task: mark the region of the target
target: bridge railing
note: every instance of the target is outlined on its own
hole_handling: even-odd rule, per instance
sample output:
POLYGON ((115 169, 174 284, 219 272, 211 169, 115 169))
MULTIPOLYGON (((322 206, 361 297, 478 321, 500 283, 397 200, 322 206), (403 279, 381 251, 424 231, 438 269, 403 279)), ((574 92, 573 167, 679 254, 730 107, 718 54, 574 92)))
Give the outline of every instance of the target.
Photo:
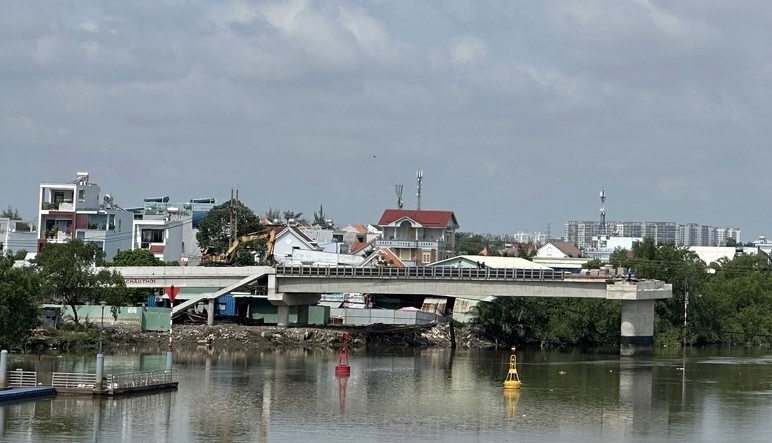
POLYGON ((463 268, 435 266, 425 266, 398 268, 394 267, 364 267, 360 268, 347 266, 292 266, 278 265, 276 269, 276 274, 286 276, 324 277, 383 278, 447 279, 480 280, 544 281, 563 280, 564 276, 563 272, 550 269, 489 268, 463 268))

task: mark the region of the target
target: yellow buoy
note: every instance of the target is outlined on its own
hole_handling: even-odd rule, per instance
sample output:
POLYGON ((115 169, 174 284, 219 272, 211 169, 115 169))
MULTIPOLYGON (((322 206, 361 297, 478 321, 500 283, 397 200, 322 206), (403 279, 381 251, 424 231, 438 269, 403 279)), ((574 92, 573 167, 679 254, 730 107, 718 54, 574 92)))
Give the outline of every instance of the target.
POLYGON ((522 385, 516 366, 516 355, 510 355, 509 369, 506 377, 504 383, 504 389, 520 389, 522 385))

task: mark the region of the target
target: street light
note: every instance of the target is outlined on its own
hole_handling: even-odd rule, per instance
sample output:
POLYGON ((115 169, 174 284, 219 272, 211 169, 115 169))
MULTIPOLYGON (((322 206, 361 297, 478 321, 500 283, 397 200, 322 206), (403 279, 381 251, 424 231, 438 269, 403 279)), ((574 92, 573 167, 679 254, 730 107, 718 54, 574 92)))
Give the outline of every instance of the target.
POLYGON ((102 354, 103 328, 104 312, 104 310, 106 305, 106 301, 100 301, 101 310, 100 331, 99 350, 99 354, 102 354))

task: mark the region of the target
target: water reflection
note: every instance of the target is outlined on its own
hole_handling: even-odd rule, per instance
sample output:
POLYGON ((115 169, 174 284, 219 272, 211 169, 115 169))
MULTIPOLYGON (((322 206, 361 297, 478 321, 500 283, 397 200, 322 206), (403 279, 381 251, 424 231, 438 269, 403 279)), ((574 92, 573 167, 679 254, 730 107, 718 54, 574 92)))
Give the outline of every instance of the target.
MULTIPOLYGON (((336 377, 337 352, 296 349, 273 352, 252 352, 212 349, 182 349, 177 352, 175 369, 179 383, 179 391, 123 398, 59 397, 38 401, 0 405, 0 441, 161 441, 165 442, 210 441, 401 441, 432 440, 455 441, 482 440, 558 440, 583 437, 604 441, 673 439, 696 434, 714 440, 735 438, 739 428, 747 440, 768 438, 770 429, 766 418, 772 411, 772 356, 701 354, 637 358, 606 354, 539 352, 517 352, 523 390, 507 392, 501 387, 508 368, 509 352, 432 350, 353 351, 350 355, 350 377, 336 377)), ((24 359, 25 369, 48 370, 93 370, 93 356, 61 356, 24 359)), ((165 368, 165 353, 139 353, 107 356, 106 367, 151 370, 165 368)))

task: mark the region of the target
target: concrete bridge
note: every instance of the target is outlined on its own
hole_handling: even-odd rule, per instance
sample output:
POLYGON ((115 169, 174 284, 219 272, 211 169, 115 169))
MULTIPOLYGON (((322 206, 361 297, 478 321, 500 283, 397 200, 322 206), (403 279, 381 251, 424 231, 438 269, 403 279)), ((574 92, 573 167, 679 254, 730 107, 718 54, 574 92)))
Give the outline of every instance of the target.
POLYGON ((247 288, 267 293, 269 301, 278 307, 279 326, 287 326, 290 306, 299 306, 299 322, 308 317, 308 306, 318 303, 322 293, 343 292, 357 292, 388 295, 400 295, 404 294, 482 299, 491 296, 601 298, 621 301, 621 347, 623 352, 650 349, 653 344, 653 324, 655 300, 672 298, 672 285, 656 280, 635 281, 631 282, 600 279, 566 278, 562 272, 542 269, 530 269, 426 267, 396 268, 383 267, 369 268, 341 267, 278 266, 274 267, 119 267, 113 268, 121 273, 129 287, 159 288, 173 285, 179 287, 213 288, 213 292, 193 297, 173 308, 173 315, 179 315, 188 307, 205 300, 209 302, 209 324, 213 323, 214 299, 237 290, 247 288))

